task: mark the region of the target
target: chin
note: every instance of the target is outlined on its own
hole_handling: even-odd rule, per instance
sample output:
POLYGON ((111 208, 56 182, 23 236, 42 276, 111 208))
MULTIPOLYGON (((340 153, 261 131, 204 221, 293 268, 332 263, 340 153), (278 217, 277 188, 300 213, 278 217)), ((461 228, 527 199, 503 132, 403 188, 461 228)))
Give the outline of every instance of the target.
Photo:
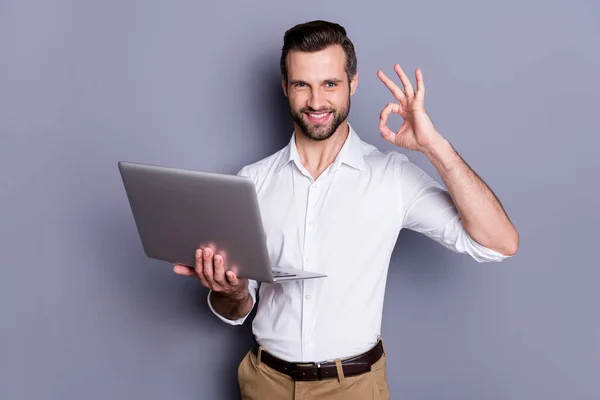
POLYGON ((326 126, 302 126, 302 129, 305 135, 312 140, 318 141, 322 141, 328 139, 334 134, 336 129, 335 130, 331 124, 326 126))

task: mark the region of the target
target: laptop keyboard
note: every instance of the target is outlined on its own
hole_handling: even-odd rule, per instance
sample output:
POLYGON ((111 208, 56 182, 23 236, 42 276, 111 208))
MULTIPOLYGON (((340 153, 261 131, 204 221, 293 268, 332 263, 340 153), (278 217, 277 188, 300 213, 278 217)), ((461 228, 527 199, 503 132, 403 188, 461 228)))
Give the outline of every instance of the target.
POLYGON ((288 277, 293 277, 297 275, 295 274, 289 273, 275 270, 272 270, 273 275, 275 278, 288 277))

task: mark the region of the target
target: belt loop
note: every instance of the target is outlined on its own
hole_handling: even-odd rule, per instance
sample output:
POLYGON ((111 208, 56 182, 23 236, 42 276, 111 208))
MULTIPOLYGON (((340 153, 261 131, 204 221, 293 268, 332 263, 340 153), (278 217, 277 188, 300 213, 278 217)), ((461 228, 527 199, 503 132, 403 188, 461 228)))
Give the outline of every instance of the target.
POLYGON ((263 349, 262 345, 261 347, 260 345, 257 352, 257 364, 256 366, 257 368, 260 367, 261 363, 261 357, 263 349))
POLYGON ((343 384, 344 383, 346 378, 345 378, 342 366, 342 363, 340 359, 336 359, 335 362, 338 376, 338 380, 340 384, 343 384))

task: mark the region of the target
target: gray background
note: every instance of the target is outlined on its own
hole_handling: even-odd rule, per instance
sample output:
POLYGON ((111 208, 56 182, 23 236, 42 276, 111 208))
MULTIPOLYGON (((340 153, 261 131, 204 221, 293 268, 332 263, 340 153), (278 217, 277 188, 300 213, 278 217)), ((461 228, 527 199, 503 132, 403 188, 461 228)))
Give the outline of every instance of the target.
MULTIPOLYGON (((600 103, 600 5, 591 1, 390 1, 349 5, 348 0, 289 2, 266 0, 249 2, 135 1, 0 1, 0 256, 0 399, 234 399, 238 395, 236 369, 251 340, 250 324, 234 328, 217 321, 205 304, 206 292, 196 280, 174 275, 170 265, 144 258, 115 163, 122 159, 231 173, 287 144, 292 128, 279 84, 278 60, 283 31, 295 23, 322 17, 345 25, 358 50, 360 81, 350 120, 363 139, 387 150, 377 128, 379 112, 392 97, 375 76, 379 67, 392 76, 393 63, 400 62, 414 79, 414 68, 422 67, 428 90, 426 104, 435 124, 499 196, 522 235, 519 255, 501 264, 478 264, 411 232, 402 232, 395 250, 387 289, 383 331, 389 355, 389 380, 393 399, 600 399, 600 338, 598 236, 599 177, 597 110, 600 103)), ((409 153, 411 160, 437 176, 421 154, 409 153)))

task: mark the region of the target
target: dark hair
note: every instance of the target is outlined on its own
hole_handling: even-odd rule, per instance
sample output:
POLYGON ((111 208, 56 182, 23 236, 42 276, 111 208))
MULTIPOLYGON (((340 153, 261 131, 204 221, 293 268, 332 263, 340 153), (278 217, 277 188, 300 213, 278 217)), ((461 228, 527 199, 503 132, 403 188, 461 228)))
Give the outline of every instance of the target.
POLYGON ((340 45, 344 50, 346 57, 346 64, 345 69, 349 81, 355 76, 357 69, 357 59, 353 43, 347 36, 345 28, 339 24, 321 20, 316 20, 299 24, 287 30, 284 35, 283 44, 280 62, 281 73, 284 80, 287 84, 288 78, 286 62, 287 55, 290 50, 294 50, 308 52, 314 52, 322 50, 333 45, 340 45))

